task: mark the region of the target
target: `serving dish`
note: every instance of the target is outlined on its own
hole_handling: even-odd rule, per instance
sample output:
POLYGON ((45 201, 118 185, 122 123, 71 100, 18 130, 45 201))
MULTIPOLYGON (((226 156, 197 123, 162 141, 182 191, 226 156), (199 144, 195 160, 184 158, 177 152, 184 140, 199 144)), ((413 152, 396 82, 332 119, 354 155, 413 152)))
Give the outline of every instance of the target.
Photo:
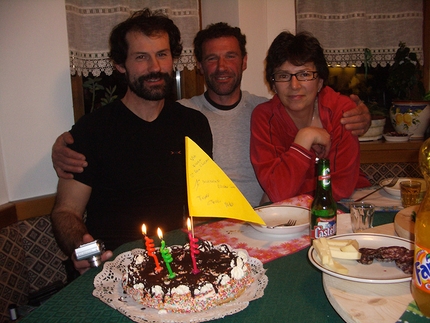
POLYGON ((391 142, 405 142, 409 141, 410 137, 410 135, 406 134, 402 134, 394 132, 390 132, 390 133, 383 134, 384 137, 386 141, 391 142))
MULTIPOLYGON (((311 247, 308 252, 308 258, 314 266, 322 271, 335 277, 357 282, 385 284, 390 283, 399 283, 411 280, 411 275, 403 273, 403 271, 396 266, 395 262, 384 262, 374 261, 369 265, 360 264, 355 260, 334 259, 348 269, 348 274, 341 274, 323 266, 315 249, 311 247)), ((352 234, 345 234, 332 237, 329 239, 356 239, 360 247, 375 248, 393 246, 400 246, 413 249, 414 245, 412 241, 399 237, 380 234, 364 233, 356 233, 352 234)))
MULTIPOLYGON (((401 195, 400 194, 400 182, 410 180, 417 181, 421 182, 421 196, 424 196, 424 194, 426 190, 427 189, 425 180, 421 178, 406 178, 402 177, 404 178, 399 178, 396 184, 392 187, 384 187, 383 189, 389 194, 400 199, 401 195)), ((380 183, 381 186, 385 185, 391 182, 392 178, 386 178, 388 179, 381 180, 380 183)))
POLYGON ((303 231, 309 228, 309 209, 304 207, 290 206, 269 206, 271 205, 255 208, 255 210, 259 216, 263 219, 267 226, 251 223, 249 224, 256 230, 266 234, 283 235, 290 234, 303 231), (288 222, 290 220, 295 220, 296 224, 293 226, 281 226, 270 228, 271 227, 288 222))

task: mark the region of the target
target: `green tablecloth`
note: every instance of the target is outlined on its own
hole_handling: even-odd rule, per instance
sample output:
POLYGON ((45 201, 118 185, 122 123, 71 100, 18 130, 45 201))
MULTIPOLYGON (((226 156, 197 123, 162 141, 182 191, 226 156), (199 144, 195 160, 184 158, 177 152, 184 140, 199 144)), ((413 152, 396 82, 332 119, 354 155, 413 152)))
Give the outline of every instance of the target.
MULTIPOLYGON (((324 292, 322 284, 322 274, 309 261, 307 255, 309 247, 294 254, 279 258, 264 265, 269 281, 263 297, 251 302, 247 308, 243 311, 220 320, 212 321, 225 323, 234 322, 326 322, 334 323, 344 322, 331 306, 324 292)), ((25 323, 34 322, 41 323, 62 322, 132 322, 127 318, 92 295, 94 277, 100 272, 102 268, 95 268, 90 270, 70 284, 20 321, 25 323)), ((166 236, 166 245, 183 244, 188 241, 186 235, 179 230, 170 232, 166 236)), ((393 222, 395 212, 375 213, 374 226, 393 222)), ((136 248, 142 248, 143 244, 140 240, 122 246, 115 251, 114 257, 122 252, 136 248)))

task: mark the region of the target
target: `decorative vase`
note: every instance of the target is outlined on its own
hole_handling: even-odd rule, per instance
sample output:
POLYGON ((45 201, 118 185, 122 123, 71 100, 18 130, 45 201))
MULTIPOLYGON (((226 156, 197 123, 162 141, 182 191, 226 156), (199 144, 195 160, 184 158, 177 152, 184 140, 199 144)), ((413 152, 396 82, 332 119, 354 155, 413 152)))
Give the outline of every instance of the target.
POLYGON ((372 116, 371 124, 370 127, 366 133, 359 137, 359 141, 370 141, 377 140, 381 139, 383 134, 384 128, 386 122, 386 118, 383 116, 372 116))
POLYGON ((410 139, 419 139, 423 138, 426 130, 430 122, 430 110, 429 101, 394 101, 392 106, 390 109, 390 118, 393 126, 396 132, 410 135, 410 139))

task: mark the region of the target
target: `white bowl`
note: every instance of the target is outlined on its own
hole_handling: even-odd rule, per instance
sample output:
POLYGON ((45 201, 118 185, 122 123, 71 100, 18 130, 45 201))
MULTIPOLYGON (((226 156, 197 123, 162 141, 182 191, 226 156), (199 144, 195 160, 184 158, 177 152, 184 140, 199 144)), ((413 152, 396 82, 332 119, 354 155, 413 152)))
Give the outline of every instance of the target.
POLYGON ((386 122, 386 118, 382 118, 380 119, 373 119, 371 120, 371 124, 369 128, 366 133, 359 137, 358 136, 359 141, 372 141, 381 139, 383 134, 384 128, 386 122))
MULTIPOLYGON (((426 190, 426 183, 424 179, 420 178, 399 178, 395 186, 391 187, 384 187, 384 189, 387 193, 391 195, 399 198, 401 197, 400 192, 400 182, 410 180, 418 181, 421 182, 421 196, 423 196, 426 190)), ((388 179, 381 180, 380 185, 382 186, 387 184, 391 182, 392 178, 386 178, 388 179)))
POLYGON ((289 206, 270 206, 266 206, 255 208, 255 210, 260 217, 264 220, 267 226, 265 226, 253 223, 250 223, 251 226, 258 231, 269 234, 282 235, 294 233, 303 231, 309 228, 309 219, 310 213, 309 209, 303 207, 289 206), (288 222, 288 220, 296 220, 296 224, 293 226, 283 226, 272 228, 268 227, 282 224, 288 222))

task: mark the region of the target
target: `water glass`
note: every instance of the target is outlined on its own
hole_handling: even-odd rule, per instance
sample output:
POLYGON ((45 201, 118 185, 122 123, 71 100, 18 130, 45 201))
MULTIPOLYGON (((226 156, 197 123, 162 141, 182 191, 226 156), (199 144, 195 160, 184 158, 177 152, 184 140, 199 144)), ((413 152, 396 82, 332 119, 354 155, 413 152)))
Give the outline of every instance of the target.
POLYGON ((401 194, 402 206, 406 208, 407 207, 414 205, 419 204, 418 199, 419 201, 421 189, 421 182, 410 180, 406 180, 408 181, 404 181, 400 182, 400 190, 401 194))
POLYGON ((366 202, 357 202, 350 204, 350 208, 351 222, 352 230, 354 233, 362 231, 373 227, 373 219, 375 207, 374 205, 366 202))

